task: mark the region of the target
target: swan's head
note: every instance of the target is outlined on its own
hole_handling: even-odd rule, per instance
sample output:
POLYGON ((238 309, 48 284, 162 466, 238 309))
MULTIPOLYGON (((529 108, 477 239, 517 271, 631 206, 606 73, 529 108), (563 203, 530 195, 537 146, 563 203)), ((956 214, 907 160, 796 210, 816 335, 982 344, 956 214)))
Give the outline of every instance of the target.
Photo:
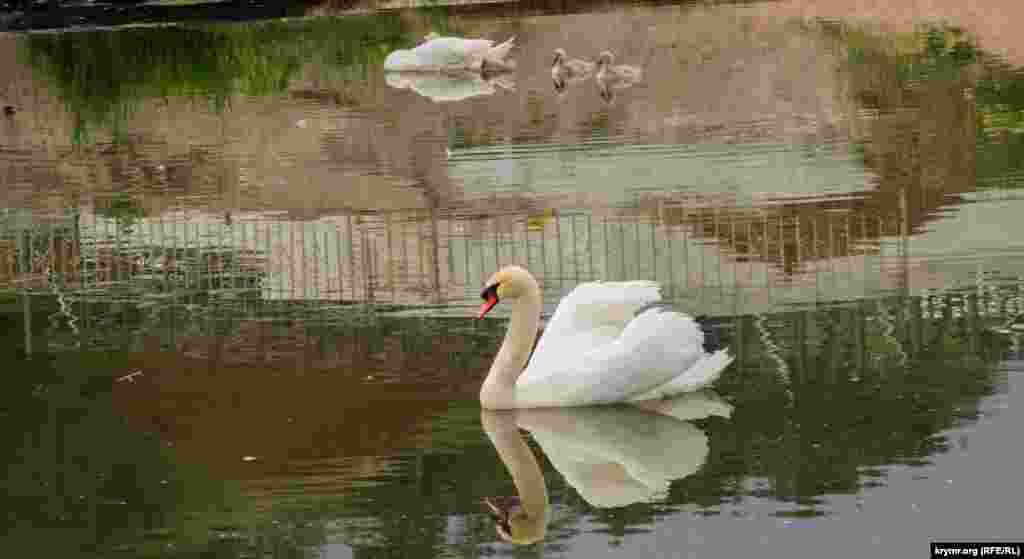
POLYGON ((612 64, 614 60, 614 56, 612 52, 607 50, 600 53, 597 60, 598 66, 607 66, 612 64))
POLYGON ((481 306, 478 318, 482 318, 496 305, 503 299, 516 299, 528 293, 535 292, 539 289, 536 280, 526 269, 515 265, 511 265, 502 268, 488 279, 480 297, 485 301, 481 306))
POLYGON ((559 63, 567 58, 567 54, 565 50, 561 48, 558 48, 553 51, 554 56, 552 66, 557 66, 559 63))
POLYGON ((521 505, 518 497, 485 499, 482 501, 495 523, 496 531, 502 540, 519 545, 528 545, 544 539, 546 532, 546 522, 544 518, 536 518, 528 514, 521 505))

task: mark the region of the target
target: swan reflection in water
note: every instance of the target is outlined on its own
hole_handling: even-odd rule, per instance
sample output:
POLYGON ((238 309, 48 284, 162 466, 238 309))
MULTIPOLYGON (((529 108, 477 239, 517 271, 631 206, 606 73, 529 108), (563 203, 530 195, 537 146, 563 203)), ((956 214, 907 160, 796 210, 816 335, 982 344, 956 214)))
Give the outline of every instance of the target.
POLYGON ((398 89, 409 89, 435 102, 452 102, 478 96, 492 95, 499 90, 515 90, 515 75, 510 73, 483 73, 471 71, 451 71, 447 72, 388 72, 385 76, 385 81, 388 86, 398 89))
POLYGON ((641 402, 625 406, 602 406, 571 408, 525 409, 506 411, 482 410, 482 425, 512 478, 518 493, 517 497, 493 497, 484 499, 483 504, 494 521, 499 538, 512 543, 524 545, 538 542, 545 537, 550 511, 547 492, 539 463, 519 432, 520 428, 529 431, 553 466, 589 505, 597 507, 618 507, 654 498, 666 491, 671 481, 691 476, 704 464, 709 450, 707 435, 690 421, 714 415, 729 418, 733 408, 712 392, 705 390, 671 398, 641 402))

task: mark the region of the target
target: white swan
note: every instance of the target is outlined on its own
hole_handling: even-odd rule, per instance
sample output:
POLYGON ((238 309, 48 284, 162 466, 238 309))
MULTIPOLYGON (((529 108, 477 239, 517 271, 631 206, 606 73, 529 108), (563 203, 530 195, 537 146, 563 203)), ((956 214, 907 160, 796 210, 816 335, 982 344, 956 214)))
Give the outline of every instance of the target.
POLYGON ((561 301, 531 355, 537 332, 542 305, 541 293, 535 278, 520 266, 506 266, 493 275, 485 284, 479 318, 483 318, 499 301, 510 301, 512 314, 505 338, 481 387, 480 400, 484 408, 501 409, 574 406, 648 400, 700 389, 715 381, 733 358, 725 348, 708 354, 704 349, 704 334, 697 322, 686 315, 656 307, 636 312, 660 300, 658 284, 646 281, 582 283, 561 301))
POLYGON ((519 428, 528 430, 552 465, 588 504, 597 507, 619 507, 665 495, 671 481, 695 474, 705 462, 709 451, 707 435, 689 421, 716 415, 729 418, 732 407, 707 390, 659 401, 657 410, 613 406, 505 411, 497 412, 484 410, 480 417, 484 429, 512 477, 518 493, 518 498, 489 498, 484 500, 503 540, 519 544, 529 544, 543 539, 550 514, 548 498, 541 470, 534 455, 518 432, 519 428))
POLYGON ((463 70, 484 71, 508 70, 513 67, 511 61, 506 60, 507 55, 514 46, 514 36, 504 42, 495 46, 494 41, 486 39, 467 39, 456 37, 441 37, 432 33, 426 36, 426 41, 412 49, 400 49, 389 53, 384 62, 384 71, 456 71, 463 70))
POLYGON ((602 99, 609 103, 613 101, 615 94, 613 90, 629 88, 642 78, 642 69, 633 66, 623 65, 613 65, 614 54, 607 50, 600 53, 597 63, 597 72, 595 76, 595 81, 602 99))
POLYGON ((584 79, 594 72, 595 63, 578 59, 568 59, 566 51, 560 47, 554 50, 554 57, 551 69, 551 74, 557 91, 561 91, 566 87, 567 83, 584 79))

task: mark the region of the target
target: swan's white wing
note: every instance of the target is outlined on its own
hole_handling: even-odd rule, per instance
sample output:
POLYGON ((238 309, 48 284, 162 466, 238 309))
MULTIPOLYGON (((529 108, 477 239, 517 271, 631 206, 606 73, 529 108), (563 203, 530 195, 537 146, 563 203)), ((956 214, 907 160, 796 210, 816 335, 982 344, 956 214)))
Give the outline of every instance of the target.
POLYGON ((448 67, 469 67, 475 60, 477 64, 492 47, 493 41, 486 39, 466 39, 455 37, 441 37, 426 42, 412 49, 415 54, 426 66, 443 68, 448 67))
MULTIPOLYGON (((532 362, 516 385, 517 401, 520 407, 569 406, 619 402, 650 391, 667 383, 697 363, 705 354, 702 349, 703 333, 696 322, 687 316, 660 308, 651 308, 630 321, 622 332, 610 342, 606 341, 618 323, 611 320, 615 313, 608 314, 609 321, 604 328, 599 320, 589 334, 585 332, 566 337, 552 335, 552 325, 559 327, 561 323, 548 325, 538 347, 547 345, 542 363, 553 368, 546 371, 530 371, 537 364, 532 362)), ((567 319, 556 314, 552 321, 567 319)))
POLYGON ((561 301, 546 328, 556 332, 563 332, 571 330, 584 330, 593 325, 608 324, 619 324, 623 329, 642 307, 660 301, 659 283, 650 281, 628 281, 624 282, 591 282, 580 284, 561 301))
POLYGON ((585 351, 612 342, 619 336, 641 308, 660 300, 658 283, 646 281, 629 281, 625 282, 591 282, 581 284, 560 301, 552 317, 545 326, 545 332, 534 351, 527 368, 518 382, 525 383, 562 370, 566 361, 574 361, 585 351))

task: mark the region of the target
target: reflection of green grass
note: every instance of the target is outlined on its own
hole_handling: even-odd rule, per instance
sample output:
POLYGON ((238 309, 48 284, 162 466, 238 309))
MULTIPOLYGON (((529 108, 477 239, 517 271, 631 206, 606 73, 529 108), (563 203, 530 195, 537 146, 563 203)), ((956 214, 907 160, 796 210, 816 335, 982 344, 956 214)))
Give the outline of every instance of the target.
MULTIPOLYGON (((923 82, 945 82, 968 90, 973 89, 973 103, 977 113, 976 173, 978 186, 1024 187, 1020 178, 1024 173, 1024 73, 1008 65, 997 56, 980 49, 956 29, 930 26, 911 36, 887 37, 850 27, 824 27, 823 32, 837 41, 845 53, 846 66, 859 86, 855 97, 861 106, 884 111, 893 109, 896 103, 914 103, 915 97, 907 92, 922 88, 923 82)), ((966 107, 972 102, 964 99, 962 106, 966 107)))
POLYGON ((203 95, 218 108, 223 108, 234 94, 267 95, 284 90, 293 76, 306 64, 317 64, 328 76, 351 80, 366 80, 368 67, 380 63, 389 51, 405 44, 398 16, 364 16, 339 19, 328 18, 296 22, 270 22, 251 25, 147 28, 77 33, 28 35, 22 38, 22 57, 42 79, 47 81, 77 120, 75 141, 88 141, 90 129, 109 127, 116 137, 120 122, 145 99, 186 95, 203 95))
POLYGON ((131 196, 122 193, 117 195, 113 198, 103 207, 98 208, 98 213, 114 219, 123 226, 130 226, 139 219, 145 217, 145 212, 131 196))
POLYGON ((992 64, 986 68, 986 72, 975 88, 975 95, 979 117, 977 142, 979 146, 977 165, 979 186, 1024 187, 1019 177, 1024 173, 1024 104, 1024 75, 1019 68, 1012 68, 1004 64, 992 64))

